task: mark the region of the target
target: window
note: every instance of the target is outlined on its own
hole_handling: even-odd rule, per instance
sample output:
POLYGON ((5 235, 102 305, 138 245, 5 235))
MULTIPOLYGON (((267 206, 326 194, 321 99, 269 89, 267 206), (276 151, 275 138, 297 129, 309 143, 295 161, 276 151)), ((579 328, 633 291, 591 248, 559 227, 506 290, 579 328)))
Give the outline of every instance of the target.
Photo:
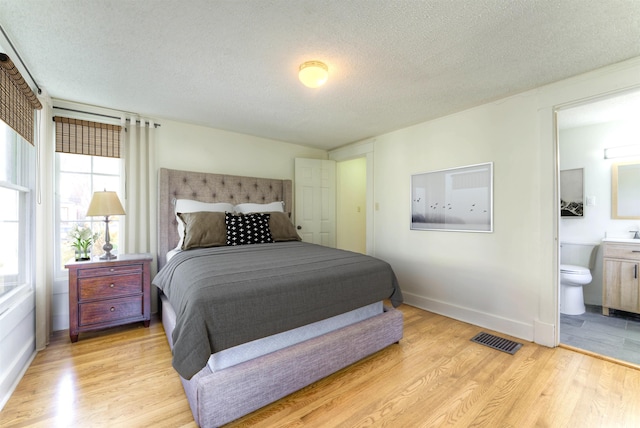
POLYGON ((33 262, 35 258, 34 232, 35 202, 34 196, 35 176, 35 148, 28 143, 4 122, 0 121, 0 202, 0 234, 2 241, 0 248, 0 313, 12 296, 16 295, 22 290, 30 290, 34 281, 35 268, 33 262))
MULTIPOLYGON (((122 159, 116 158, 65 153, 56 153, 56 174, 57 234, 56 265, 58 269, 58 276, 62 276, 65 264, 74 259, 75 253, 69 242, 68 233, 76 225, 80 227, 90 227, 93 233, 98 233, 98 239, 92 244, 92 256, 97 256, 103 253, 105 226, 104 218, 96 217, 86 217, 86 213, 94 191, 108 190, 116 191, 121 199, 121 181, 122 159)), ((119 233, 121 217, 115 216, 109 218, 110 241, 114 248, 112 252, 117 253, 118 247, 123 246, 122 237, 119 233)))

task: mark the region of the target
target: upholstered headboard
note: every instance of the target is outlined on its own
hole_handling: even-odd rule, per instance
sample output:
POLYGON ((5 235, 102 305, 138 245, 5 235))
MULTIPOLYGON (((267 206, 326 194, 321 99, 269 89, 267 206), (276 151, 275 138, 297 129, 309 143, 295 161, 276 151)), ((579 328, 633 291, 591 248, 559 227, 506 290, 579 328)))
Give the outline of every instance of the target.
POLYGON ((173 202, 177 199, 190 199, 205 202, 228 202, 233 204, 248 203, 267 203, 281 201, 285 203, 284 210, 291 215, 292 209, 292 180, 284 180, 228 175, 208 173, 183 171, 162 168, 159 170, 158 213, 158 270, 165 265, 167 252, 177 246, 179 240, 173 202))

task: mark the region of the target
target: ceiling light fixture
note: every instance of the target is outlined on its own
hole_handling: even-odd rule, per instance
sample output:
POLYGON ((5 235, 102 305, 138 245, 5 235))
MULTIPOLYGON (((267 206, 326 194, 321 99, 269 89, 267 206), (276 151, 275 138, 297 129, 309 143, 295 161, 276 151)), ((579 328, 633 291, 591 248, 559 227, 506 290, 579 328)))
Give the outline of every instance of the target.
POLYGON ((316 88, 323 85, 327 81, 328 75, 328 69, 327 65, 319 61, 307 61, 300 65, 299 70, 299 79, 304 85, 310 88, 316 88))

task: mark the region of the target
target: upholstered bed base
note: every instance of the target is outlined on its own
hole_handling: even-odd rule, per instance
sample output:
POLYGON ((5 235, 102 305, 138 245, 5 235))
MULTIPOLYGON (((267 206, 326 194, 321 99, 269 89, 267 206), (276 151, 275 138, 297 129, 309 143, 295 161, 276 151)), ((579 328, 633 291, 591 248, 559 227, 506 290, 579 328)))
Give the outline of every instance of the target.
MULTIPOLYGON (((403 334, 403 318, 401 312, 389 307, 385 307, 385 313, 324 335, 220 371, 212 372, 208 366, 203 369, 190 380, 181 379, 196 423, 201 427, 216 427, 232 421, 279 399, 335 372, 400 340, 403 334)), ((170 345, 173 322, 169 311, 163 310, 163 323, 170 345)), ((168 305, 163 295, 163 305, 168 305)))

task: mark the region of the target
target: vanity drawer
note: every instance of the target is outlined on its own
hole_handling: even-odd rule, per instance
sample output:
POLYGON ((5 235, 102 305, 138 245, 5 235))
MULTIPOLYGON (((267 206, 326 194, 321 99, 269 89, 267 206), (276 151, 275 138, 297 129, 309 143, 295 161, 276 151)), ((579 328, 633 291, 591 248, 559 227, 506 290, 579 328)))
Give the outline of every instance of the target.
POLYGON ((605 243, 603 251, 603 256, 606 258, 610 258, 630 260, 640 261, 640 241, 638 245, 633 244, 613 243, 605 243))

